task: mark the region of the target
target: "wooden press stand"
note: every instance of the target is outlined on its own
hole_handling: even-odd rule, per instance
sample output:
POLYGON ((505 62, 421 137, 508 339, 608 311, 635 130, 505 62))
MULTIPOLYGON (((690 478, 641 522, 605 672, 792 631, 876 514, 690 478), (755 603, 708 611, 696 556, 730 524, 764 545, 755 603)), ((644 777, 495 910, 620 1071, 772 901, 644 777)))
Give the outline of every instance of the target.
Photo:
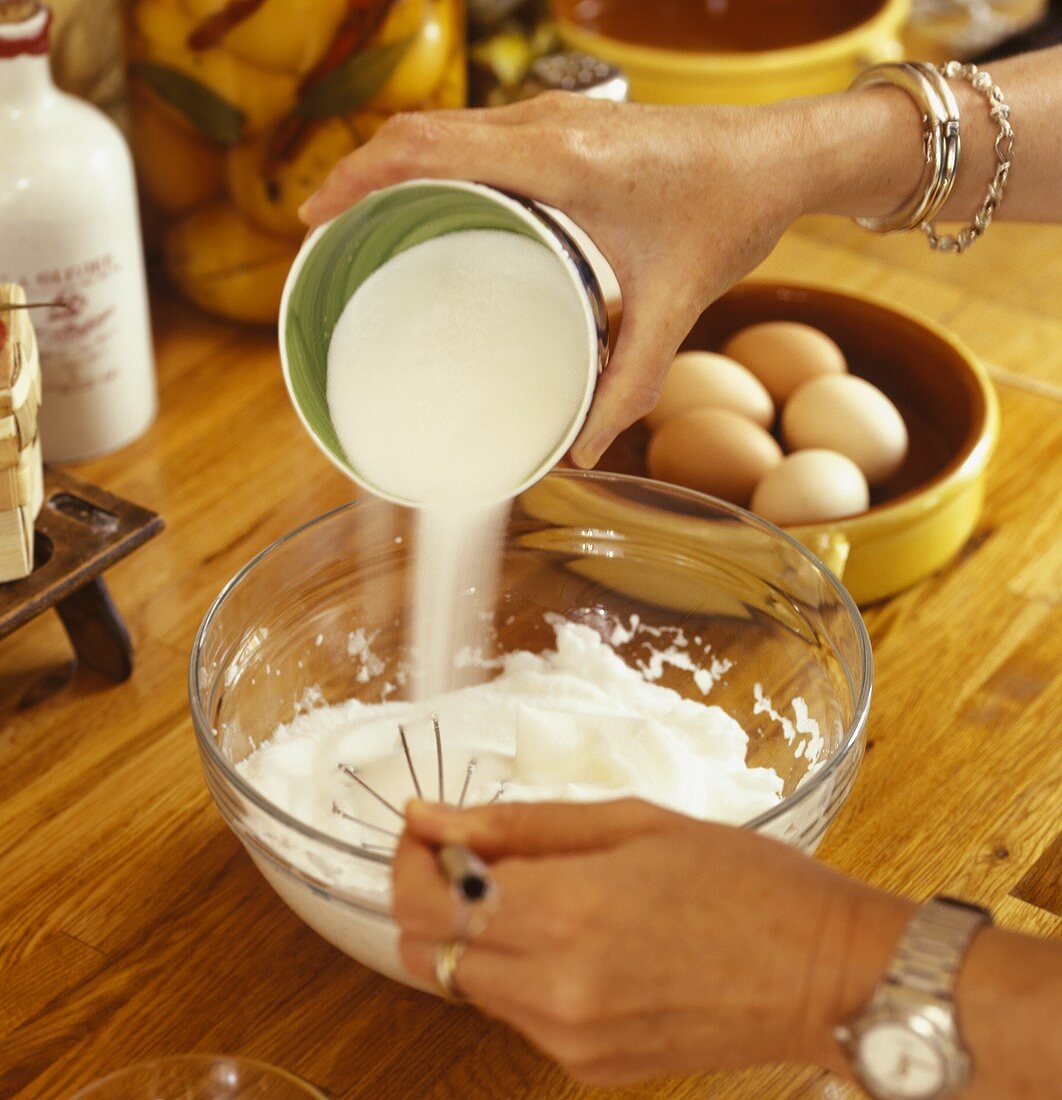
POLYGON ((134 664, 130 636, 103 580, 103 572, 161 531, 164 520, 157 514, 59 471, 45 468, 45 500, 35 525, 35 567, 29 577, 0 585, 0 639, 53 606, 57 610, 79 662, 118 682, 129 678, 134 664))

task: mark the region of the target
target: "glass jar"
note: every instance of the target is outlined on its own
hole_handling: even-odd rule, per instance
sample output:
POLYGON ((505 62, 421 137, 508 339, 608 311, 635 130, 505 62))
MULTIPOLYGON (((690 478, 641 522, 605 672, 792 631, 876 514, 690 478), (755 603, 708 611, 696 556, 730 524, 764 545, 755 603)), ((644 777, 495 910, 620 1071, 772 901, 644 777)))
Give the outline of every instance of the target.
POLYGON ((210 311, 241 321, 268 323, 276 319, 284 280, 305 232, 296 212, 338 160, 371 138, 389 116, 399 111, 461 107, 466 99, 464 0, 143 0, 128 0, 130 101, 133 143, 142 196, 167 275, 186 296, 210 311))
POLYGON ((118 0, 48 0, 53 13, 50 52, 53 75, 56 83, 62 90, 87 100, 106 112, 123 129, 128 128, 125 107, 125 75, 123 59, 121 15, 118 0))

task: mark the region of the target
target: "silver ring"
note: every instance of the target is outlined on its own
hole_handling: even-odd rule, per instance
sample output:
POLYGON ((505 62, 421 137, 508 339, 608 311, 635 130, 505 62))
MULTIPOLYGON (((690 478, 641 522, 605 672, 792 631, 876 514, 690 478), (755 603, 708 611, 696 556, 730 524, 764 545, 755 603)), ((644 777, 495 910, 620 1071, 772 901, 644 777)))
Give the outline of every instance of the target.
POLYGON ((434 971, 436 982, 445 996, 454 1001, 466 1001, 467 997, 456 983, 456 969, 468 946, 466 942, 460 939, 453 939, 436 945, 434 961, 434 971))

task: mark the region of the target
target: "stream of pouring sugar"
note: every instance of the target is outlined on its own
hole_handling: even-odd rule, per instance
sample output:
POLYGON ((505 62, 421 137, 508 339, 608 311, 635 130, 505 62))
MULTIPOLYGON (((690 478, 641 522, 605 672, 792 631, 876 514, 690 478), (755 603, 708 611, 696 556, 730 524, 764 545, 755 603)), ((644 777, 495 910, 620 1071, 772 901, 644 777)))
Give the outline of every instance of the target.
POLYGON ((564 264, 550 249, 520 232, 474 229, 439 236, 402 250, 367 278, 348 301, 333 330, 328 350, 327 403, 334 430, 352 469, 387 497, 419 506, 414 537, 414 580, 409 612, 416 684, 413 698, 420 704, 455 687, 454 655, 466 646, 477 647, 493 610, 499 566, 500 536, 509 504, 486 503, 512 498, 567 435, 585 399, 587 351, 597 349, 587 310, 564 264))
POLYGON ((456 654, 466 649, 486 649, 499 582, 502 536, 511 502, 426 508, 417 511, 414 536, 414 582, 411 615, 411 637, 417 671, 413 689, 414 702, 424 703, 471 681, 472 671, 463 670, 461 683, 457 682, 456 654))

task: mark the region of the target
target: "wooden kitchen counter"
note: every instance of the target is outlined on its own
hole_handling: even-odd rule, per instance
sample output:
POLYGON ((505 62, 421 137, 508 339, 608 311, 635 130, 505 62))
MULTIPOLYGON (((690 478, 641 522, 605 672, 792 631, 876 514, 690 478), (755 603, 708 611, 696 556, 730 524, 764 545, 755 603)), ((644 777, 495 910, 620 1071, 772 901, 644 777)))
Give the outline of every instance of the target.
MULTIPOLYGON (((155 311, 162 412, 149 435, 116 455, 75 468, 75 474, 163 513, 167 530, 107 574, 136 644, 136 672, 119 687, 84 669, 70 673, 68 642, 50 612, 0 644, 0 1098, 58 1100, 99 1075, 135 1061, 182 1051, 251 1055, 301 1074, 336 1098, 514 1100, 605 1095, 574 1084, 503 1025, 376 977, 319 939, 277 899, 216 812, 202 780, 186 698, 186 666, 195 628, 220 587, 252 555, 295 526, 350 497, 350 486, 317 453, 287 402, 272 332, 228 327, 160 294, 155 311)), ((820 849, 821 859, 846 872, 919 899, 941 890, 990 906, 1007 928, 1058 936, 1062 904, 1062 403, 1002 384, 1003 441, 993 464, 986 513, 960 560, 918 587, 866 612, 877 659, 867 755, 854 792, 820 849)), ((840 221, 803 221, 788 234, 761 273, 873 292, 923 312, 957 332, 986 360, 1009 372, 1062 386, 1062 230, 997 225, 963 258, 932 254, 920 238, 882 240, 840 221)), ((628 1097, 840 1100, 856 1092, 808 1068, 778 1068, 653 1084, 617 1094, 628 1097)))

